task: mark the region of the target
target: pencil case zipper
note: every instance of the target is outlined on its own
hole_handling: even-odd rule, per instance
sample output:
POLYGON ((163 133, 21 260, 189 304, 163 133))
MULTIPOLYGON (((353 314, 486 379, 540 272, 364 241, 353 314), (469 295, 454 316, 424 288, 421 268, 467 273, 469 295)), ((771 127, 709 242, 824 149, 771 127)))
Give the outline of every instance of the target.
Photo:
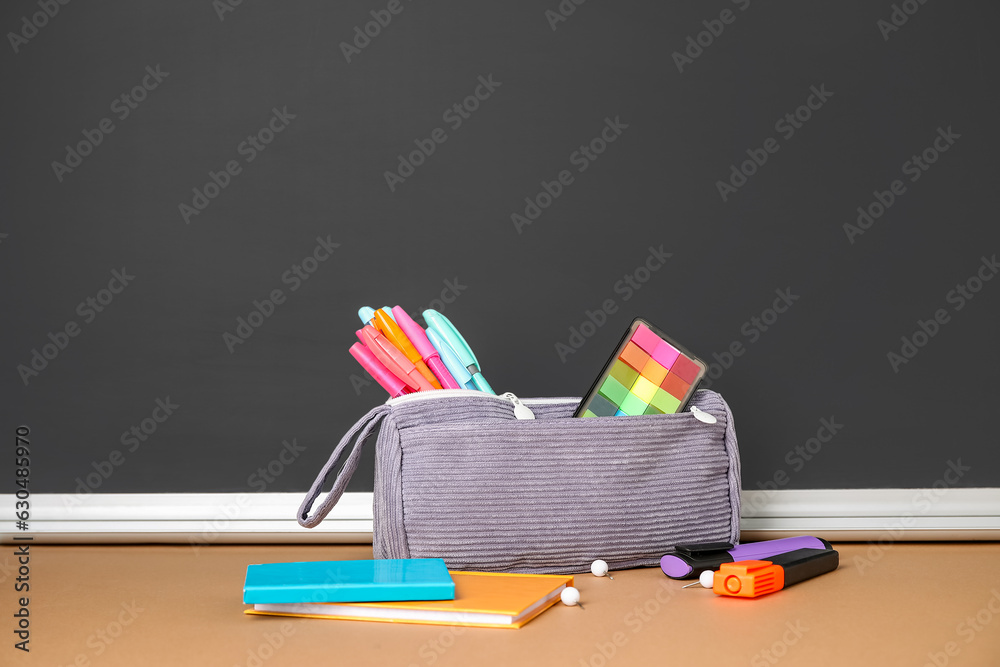
POLYGON ((498 400, 514 405, 514 416, 519 420, 534 419, 534 414, 527 405, 529 403, 534 405, 557 404, 571 402, 579 400, 572 397, 554 398, 535 398, 522 400, 510 391, 500 395, 491 394, 476 390, 466 389, 442 389, 433 391, 417 392, 389 399, 385 403, 390 406, 422 400, 438 400, 450 398, 466 398, 473 397, 488 400, 498 400))
MULTIPOLYGON (((443 389, 431 391, 417 392, 393 398, 388 399, 384 405, 391 406, 422 400, 439 400, 451 398, 463 398, 474 397, 489 400, 497 400, 513 404, 515 417, 519 420, 532 420, 536 418, 530 409, 529 405, 546 405, 561 404, 569 402, 580 402, 577 398, 569 397, 535 398, 521 399, 511 392, 498 395, 490 394, 481 391, 468 389, 443 389)), ((714 424, 715 418, 695 406, 689 405, 687 411, 701 421, 714 424)))

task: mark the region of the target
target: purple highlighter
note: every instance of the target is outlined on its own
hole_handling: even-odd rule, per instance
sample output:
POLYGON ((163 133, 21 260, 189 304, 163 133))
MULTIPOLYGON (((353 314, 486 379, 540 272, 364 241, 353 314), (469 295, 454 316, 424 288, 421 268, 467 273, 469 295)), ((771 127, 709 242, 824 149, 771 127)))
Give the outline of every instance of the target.
POLYGON ((715 570, 724 563, 762 559, 800 549, 832 549, 832 545, 826 540, 810 536, 800 536, 733 546, 725 542, 699 544, 677 545, 673 554, 664 555, 660 562, 661 569, 669 577, 675 579, 688 579, 697 578, 704 570, 715 570))

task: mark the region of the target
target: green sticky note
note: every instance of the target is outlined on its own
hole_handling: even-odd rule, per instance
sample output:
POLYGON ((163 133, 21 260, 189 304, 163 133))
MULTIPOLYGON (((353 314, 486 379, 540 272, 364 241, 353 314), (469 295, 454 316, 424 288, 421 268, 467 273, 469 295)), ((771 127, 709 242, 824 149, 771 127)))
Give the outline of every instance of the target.
POLYGON ((621 384, 619 381, 612 377, 608 377, 601 386, 598 393, 606 398, 616 406, 620 406, 621 404, 629 394, 629 389, 621 384))
POLYGON ((629 394, 625 399, 620 406, 620 410, 626 414, 632 416, 643 415, 648 405, 648 404, 633 394, 629 394))
POLYGON ((663 413, 670 414, 675 413, 680 405, 680 400, 665 391, 660 387, 655 393, 650 403, 660 409, 663 413))

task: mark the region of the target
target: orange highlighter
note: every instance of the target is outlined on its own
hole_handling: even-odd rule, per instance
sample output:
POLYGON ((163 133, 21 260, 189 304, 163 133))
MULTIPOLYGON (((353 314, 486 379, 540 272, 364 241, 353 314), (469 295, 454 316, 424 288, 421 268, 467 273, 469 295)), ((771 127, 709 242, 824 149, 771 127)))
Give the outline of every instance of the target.
POLYGON ((408 360, 414 365, 419 373, 436 389, 442 389, 441 385, 423 360, 420 354, 396 322, 382 310, 376 310, 372 323, 386 338, 390 342, 403 353, 408 360))
POLYGON ((734 597, 753 598, 772 593, 799 582, 834 570, 839 566, 839 553, 831 549, 800 549, 770 557, 766 560, 748 560, 722 564, 713 575, 712 588, 713 592, 719 595, 734 597))

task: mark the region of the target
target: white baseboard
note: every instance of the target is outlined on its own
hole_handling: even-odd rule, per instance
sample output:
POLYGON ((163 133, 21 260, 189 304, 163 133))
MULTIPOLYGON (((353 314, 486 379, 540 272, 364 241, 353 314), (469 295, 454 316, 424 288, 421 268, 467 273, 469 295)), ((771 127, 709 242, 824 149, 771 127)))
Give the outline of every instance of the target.
POLYGON ((771 539, 795 535, 812 534, 829 540, 850 541, 1000 540, 1000 488, 926 488, 922 489, 886 489, 780 490, 772 491, 746 490, 742 492, 741 533, 744 540, 771 539))
MULTIPOLYGON (((35 543, 176 543, 200 546, 228 543, 370 543, 372 538, 372 493, 347 493, 319 528, 302 529, 294 519, 302 493, 221 494, 96 494, 80 499, 71 494, 32 494, 28 531, 17 531, 14 522, 4 517, 0 542, 11 543, 15 537, 30 536, 35 543)), ((896 489, 743 491, 742 539, 769 539, 791 535, 812 534, 831 540, 920 540, 1000 540, 1000 489, 896 489)), ((15 498, 12 494, 0 495, 0 507, 11 508, 3 513, 13 518, 15 498)))
MULTIPOLYGON (((372 539, 372 493, 346 493, 320 526, 313 529, 302 528, 295 518, 303 493, 213 493, 209 494, 94 494, 81 499, 73 494, 32 494, 29 530, 12 534, 17 526, 11 521, 4 521, 0 542, 9 543, 15 537, 30 535, 35 543, 85 544, 90 543, 178 543, 199 546, 229 543, 370 543, 372 539)), ((0 495, 0 507, 10 507, 13 516, 14 495, 0 495)))

